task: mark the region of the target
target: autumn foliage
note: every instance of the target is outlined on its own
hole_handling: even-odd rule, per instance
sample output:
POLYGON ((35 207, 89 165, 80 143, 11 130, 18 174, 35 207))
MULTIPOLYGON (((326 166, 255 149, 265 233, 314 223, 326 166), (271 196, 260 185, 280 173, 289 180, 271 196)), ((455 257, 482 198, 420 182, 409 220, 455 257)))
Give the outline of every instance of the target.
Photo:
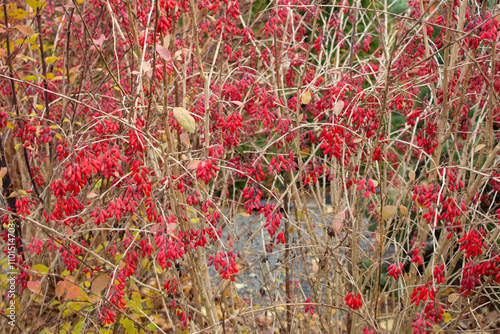
POLYGON ((499 6, 494 2, 467 0, 444 1, 264 0, 71 0, 53 1, 27 0, 2 3, 0 13, 0 171, 2 190, 0 214, 3 224, 0 327, 7 333, 179 333, 264 332, 267 328, 283 333, 420 333, 494 329, 499 325, 500 235, 500 69, 498 43, 499 6), (16 306, 16 323, 11 325, 6 309, 12 299, 16 306), (15 272, 16 295, 8 295, 10 272, 15 272))

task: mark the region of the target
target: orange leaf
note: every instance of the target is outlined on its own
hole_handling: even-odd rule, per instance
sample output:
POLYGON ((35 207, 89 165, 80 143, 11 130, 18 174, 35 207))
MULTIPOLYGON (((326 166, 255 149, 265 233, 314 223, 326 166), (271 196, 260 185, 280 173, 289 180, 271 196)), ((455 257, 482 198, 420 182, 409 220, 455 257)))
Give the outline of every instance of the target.
POLYGON ((56 286, 55 291, 56 297, 60 298, 64 294, 67 289, 66 282, 64 281, 59 281, 56 286))
POLYGON ((13 28, 15 28, 25 35, 29 35, 30 36, 34 34, 35 32, 31 27, 23 25, 17 25, 13 28))
POLYGON ((77 299, 82 297, 81 287, 75 285, 74 287, 69 288, 65 299, 77 299))
POLYGON ((40 293, 41 289, 41 281, 29 281, 27 284, 28 289, 33 292, 38 293, 40 293))

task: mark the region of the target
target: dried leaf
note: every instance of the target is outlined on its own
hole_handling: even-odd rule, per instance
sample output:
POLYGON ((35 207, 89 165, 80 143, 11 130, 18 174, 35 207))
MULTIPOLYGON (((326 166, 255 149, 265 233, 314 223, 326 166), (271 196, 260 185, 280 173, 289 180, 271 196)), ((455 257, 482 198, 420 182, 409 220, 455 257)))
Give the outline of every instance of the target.
POLYGON ((92 283, 91 288, 92 293, 97 294, 106 288, 109 282, 110 282, 110 278, 108 274, 102 274, 96 278, 92 283))
POLYGON ((205 19, 208 11, 208 8, 202 8, 197 14, 196 25, 198 25, 202 22, 201 21, 205 19))
POLYGON ((231 101, 232 103, 237 105, 238 106, 243 106, 244 105, 243 102, 234 100, 235 101, 231 101))
POLYGON ((31 291, 36 293, 40 293, 41 289, 41 281, 29 281, 27 284, 27 288, 31 291))
POLYGON ((23 25, 17 25, 13 28, 15 28, 25 35, 32 36, 35 32, 31 27, 23 25))
POLYGON ((188 135, 184 133, 183 132, 180 136, 180 139, 182 143, 189 147, 191 147, 191 145, 190 140, 188 135))
POLYGON ((216 25, 217 23, 217 21, 213 16, 207 15, 207 17, 211 24, 216 25))
POLYGON ((479 144, 481 145, 477 145, 474 149, 474 153, 476 153, 482 150, 486 145, 484 144, 479 144))
POLYGON ((150 63, 148 62, 143 62, 142 64, 142 68, 143 72, 147 72, 151 71, 152 68, 150 63))
POLYGON ((333 113, 338 116, 342 111, 345 105, 344 101, 342 100, 338 100, 335 104, 333 108, 333 113))
POLYGON ((156 50, 162 59, 167 60, 165 61, 170 61, 171 59, 171 55, 167 48, 165 46, 158 44, 157 43, 156 50))
POLYGON ((0 178, 3 178, 7 173, 7 167, 4 167, 0 169, 0 178))
POLYGON ((202 161, 200 160, 192 160, 187 164, 186 168, 189 170, 192 170, 197 169, 198 164, 202 161))
POLYGON ((173 108, 173 113, 174 117, 184 130, 185 130, 192 133, 195 131, 195 120, 189 113, 185 108, 179 107, 175 107, 177 108, 173 108))
POLYGON ((167 226, 166 234, 168 235, 172 235, 175 231, 177 224, 178 223, 168 223, 167 226))
POLYGON ((303 104, 307 104, 311 101, 312 97, 312 96, 310 91, 306 91, 302 94, 301 99, 301 103, 303 104))
POLYGON ((378 181, 372 179, 371 181, 372 181, 374 187, 377 187, 379 183, 378 182, 378 181))
POLYGON ((353 141, 353 143, 358 143, 362 142, 362 138, 356 137, 358 138, 354 138, 353 141))
POLYGON ((409 177, 411 181, 415 181, 416 174, 415 171, 411 170, 409 173, 409 177))
POLYGON ((391 206, 385 206, 382 211, 382 218, 387 220, 388 219, 392 218, 395 214, 397 210, 396 206, 389 205, 391 206))
POLYGON ((64 294, 67 289, 66 282, 64 281, 59 281, 56 286, 55 291, 56 297, 59 298, 64 295, 64 294))
POLYGON ((346 217, 346 212, 344 211, 340 211, 342 212, 336 213, 338 214, 334 217, 332 225, 336 233, 339 234, 342 232, 344 221, 346 217))
POLYGON ((318 274, 317 273, 319 270, 319 266, 317 261, 315 260, 313 260, 311 266, 311 268, 314 274, 318 274))
POLYGON ((89 192, 91 193, 88 193, 86 197, 88 198, 86 199, 92 199, 96 197, 99 197, 99 195, 94 192, 89 192))
POLYGON ((104 34, 101 34, 98 39, 93 39, 94 44, 100 48, 102 48, 103 43, 105 39, 105 38, 104 34))
POLYGON ((458 299, 460 296, 460 294, 458 293, 451 293, 448 297, 448 302, 453 303, 458 300, 458 299))
POLYGON ((400 210, 402 214, 406 215, 408 214, 408 210, 405 206, 401 205, 400 206, 400 210))

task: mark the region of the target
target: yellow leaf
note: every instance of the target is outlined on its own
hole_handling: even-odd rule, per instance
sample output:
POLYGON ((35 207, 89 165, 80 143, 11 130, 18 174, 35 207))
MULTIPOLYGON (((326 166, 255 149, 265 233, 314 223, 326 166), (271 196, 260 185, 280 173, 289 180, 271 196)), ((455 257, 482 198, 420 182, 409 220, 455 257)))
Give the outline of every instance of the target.
POLYGON ((312 97, 312 96, 310 91, 306 91, 302 94, 301 99, 301 103, 303 104, 307 104, 311 101, 312 97))
POLYGON ((446 311, 443 315, 443 320, 445 324, 449 323, 452 319, 451 315, 447 312, 446 311))
POLYGON ((51 64, 58 60, 59 58, 55 56, 52 56, 48 57, 45 59, 46 63, 51 64))
POLYGON ((38 8, 43 9, 45 7, 46 3, 45 1, 33 0, 26 0, 26 4, 32 8, 35 12, 37 9, 38 8))
POLYGON ((411 170, 409 173, 409 177, 411 181, 415 181, 416 174, 415 171, 411 170))
POLYGON ((48 274, 49 270, 50 269, 46 266, 41 264, 37 264, 32 267, 32 270, 37 271, 40 273, 44 274, 48 274))
POLYGON ((300 154, 302 158, 306 158, 309 154, 309 148, 304 148, 306 149, 302 149, 300 153, 300 154))
POLYGON ((392 218, 395 214, 397 210, 396 206, 385 206, 382 211, 382 218, 387 220, 388 219, 392 218))
POLYGON ((400 210, 402 214, 406 215, 408 214, 408 210, 405 206, 401 205, 400 206, 400 210))

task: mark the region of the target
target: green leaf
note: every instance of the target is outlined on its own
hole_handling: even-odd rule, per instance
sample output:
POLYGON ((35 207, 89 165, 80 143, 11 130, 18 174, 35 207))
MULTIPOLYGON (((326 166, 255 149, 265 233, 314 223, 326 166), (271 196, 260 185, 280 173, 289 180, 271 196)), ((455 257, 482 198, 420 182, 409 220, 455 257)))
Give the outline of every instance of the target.
POLYGON ((49 270, 50 269, 46 266, 41 264, 37 264, 32 267, 32 270, 34 270, 38 271, 43 274, 48 274, 49 270))
POLYGON ((157 327, 154 323, 150 323, 145 327, 149 330, 155 332, 157 331, 157 327))

